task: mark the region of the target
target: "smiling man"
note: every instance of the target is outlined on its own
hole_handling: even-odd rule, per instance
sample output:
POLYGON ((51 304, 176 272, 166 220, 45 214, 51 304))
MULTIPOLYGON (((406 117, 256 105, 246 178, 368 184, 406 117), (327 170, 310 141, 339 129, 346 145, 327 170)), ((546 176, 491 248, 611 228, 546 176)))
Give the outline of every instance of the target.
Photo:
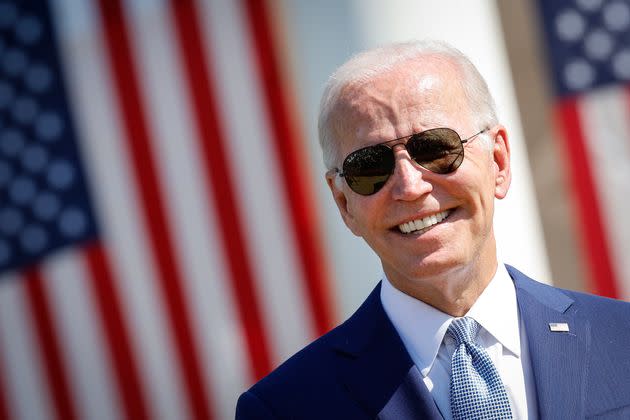
POLYGON ((330 78, 321 103, 319 125, 327 181, 344 222, 355 235, 362 237, 381 259, 384 279, 350 319, 304 349, 242 395, 237 406, 237 418, 353 419, 372 418, 502 419, 575 418, 603 414, 615 419, 630 415, 630 362, 630 304, 557 289, 533 281, 515 269, 498 262, 493 224, 494 202, 507 196, 511 180, 508 130, 497 121, 494 102, 482 77, 468 59, 455 49, 440 42, 414 42, 387 46, 359 54, 339 68, 330 78))

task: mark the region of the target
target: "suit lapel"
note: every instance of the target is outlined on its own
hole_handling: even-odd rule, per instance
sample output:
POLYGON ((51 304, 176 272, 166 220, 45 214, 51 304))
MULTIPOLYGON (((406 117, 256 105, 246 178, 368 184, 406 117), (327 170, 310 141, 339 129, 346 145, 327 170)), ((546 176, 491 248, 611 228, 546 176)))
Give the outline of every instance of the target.
POLYGON ((519 311, 524 323, 528 342, 531 362, 535 380, 540 418, 583 418, 587 365, 587 357, 590 338, 589 325, 587 320, 580 319, 573 304, 573 300, 558 290, 532 280, 508 265, 508 270, 515 282, 519 311), (552 332, 549 323, 567 323, 569 332, 552 332))
POLYGON ((421 376, 407 352, 395 329, 384 311, 380 299, 380 283, 357 312, 342 326, 342 330, 333 346, 335 350, 344 359, 340 373, 341 379, 354 399, 363 407, 370 417, 405 419, 413 419, 442 418, 430 394, 422 382, 421 376))
POLYGON ((385 420, 410 419, 443 419, 431 395, 423 382, 420 371, 414 365, 409 370, 403 381, 396 390, 383 409, 379 413, 378 418, 385 420))

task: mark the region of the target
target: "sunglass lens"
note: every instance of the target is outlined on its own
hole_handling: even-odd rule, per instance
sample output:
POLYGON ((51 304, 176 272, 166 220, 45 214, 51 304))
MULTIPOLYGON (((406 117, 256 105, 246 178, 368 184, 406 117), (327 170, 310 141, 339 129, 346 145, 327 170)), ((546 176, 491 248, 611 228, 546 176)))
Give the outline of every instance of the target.
POLYGON ((425 131, 416 135, 412 136, 407 145, 407 149, 411 157, 421 166, 434 173, 443 174, 449 173, 454 171, 459 167, 463 160, 464 156, 464 151, 462 142, 459 136, 455 131, 445 128, 438 128, 425 131))
POLYGON ((344 176, 351 189, 357 193, 363 195, 368 195, 373 194, 380 190, 390 176, 395 165, 394 156, 392 150, 385 146, 380 145, 360 149, 348 155, 344 162, 343 167, 344 176))

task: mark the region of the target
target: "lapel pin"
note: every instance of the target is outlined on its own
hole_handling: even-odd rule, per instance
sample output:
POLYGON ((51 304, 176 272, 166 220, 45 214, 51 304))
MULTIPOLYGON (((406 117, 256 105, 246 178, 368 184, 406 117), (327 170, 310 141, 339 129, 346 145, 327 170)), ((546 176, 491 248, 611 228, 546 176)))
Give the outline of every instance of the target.
POLYGON ((549 323, 549 328, 551 332, 569 332, 569 325, 566 323, 549 323))

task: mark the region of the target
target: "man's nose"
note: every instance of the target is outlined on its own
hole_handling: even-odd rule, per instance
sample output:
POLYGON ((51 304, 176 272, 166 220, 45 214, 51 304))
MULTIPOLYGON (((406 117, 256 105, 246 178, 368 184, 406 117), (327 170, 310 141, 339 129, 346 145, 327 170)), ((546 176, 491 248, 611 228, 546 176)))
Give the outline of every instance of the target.
POLYGON ((410 158, 405 150, 403 153, 396 153, 396 165, 390 181, 392 184, 391 192, 392 196, 395 200, 412 201, 417 199, 423 195, 432 191, 433 185, 426 179, 426 175, 420 167, 410 158))

